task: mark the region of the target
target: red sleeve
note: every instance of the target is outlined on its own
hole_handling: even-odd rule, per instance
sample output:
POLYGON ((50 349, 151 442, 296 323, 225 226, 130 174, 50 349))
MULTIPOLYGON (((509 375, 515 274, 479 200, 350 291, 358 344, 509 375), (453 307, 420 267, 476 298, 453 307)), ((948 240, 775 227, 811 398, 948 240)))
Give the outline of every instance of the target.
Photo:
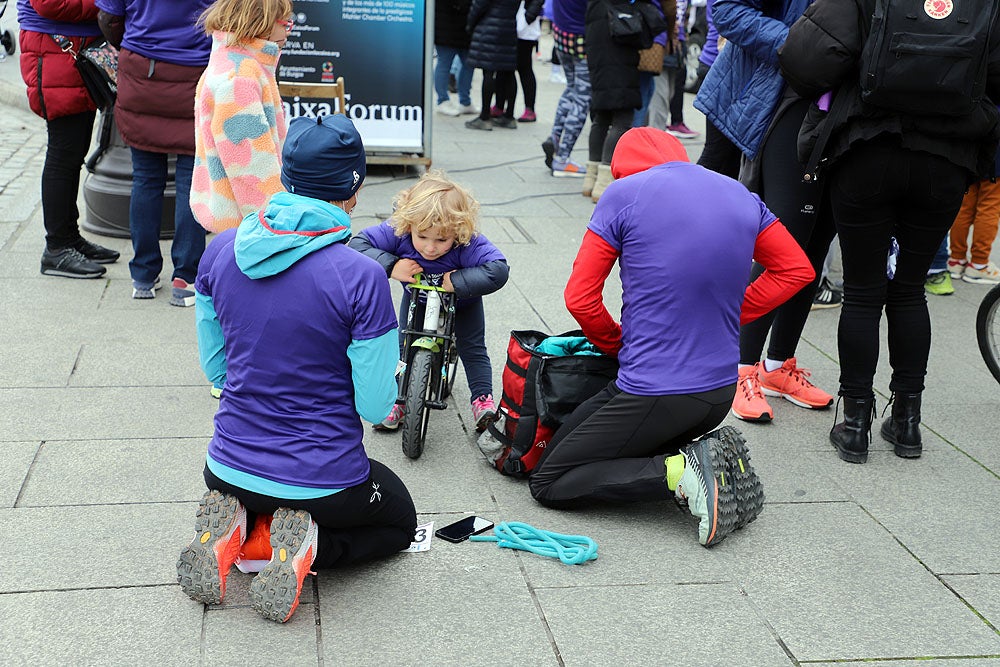
POLYGON ((765 267, 765 271, 747 287, 742 307, 740 324, 744 325, 757 319, 785 302, 813 280, 815 273, 802 249, 779 220, 775 221, 757 235, 753 259, 765 267))
POLYGON ((607 354, 616 356, 621 346, 621 326, 614 319, 604 305, 602 292, 605 282, 619 256, 619 252, 596 233, 587 230, 574 264, 570 278, 564 292, 564 297, 567 308, 578 323, 588 339, 602 351, 607 354))
POLYGON ((94 0, 30 0, 31 7, 43 18, 66 23, 79 23, 97 20, 98 10, 94 0))

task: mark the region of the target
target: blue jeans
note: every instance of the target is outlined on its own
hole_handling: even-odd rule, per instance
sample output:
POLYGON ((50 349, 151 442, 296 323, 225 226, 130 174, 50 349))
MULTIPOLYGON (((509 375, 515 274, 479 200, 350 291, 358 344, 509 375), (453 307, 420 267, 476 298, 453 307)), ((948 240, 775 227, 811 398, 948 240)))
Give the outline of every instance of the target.
POLYGON ((437 53, 437 61, 434 72, 434 84, 438 104, 445 101, 449 100, 448 81, 453 61, 457 55, 461 65, 456 77, 459 100, 460 105, 471 105, 471 88, 474 69, 465 65, 469 50, 438 45, 434 45, 437 53))
POLYGON ((634 112, 632 127, 643 127, 647 125, 648 107, 654 91, 655 81, 656 75, 648 72, 640 72, 639 76, 640 90, 642 102, 642 106, 634 112))
POLYGON ((944 272, 947 268, 947 261, 950 255, 949 246, 949 240, 947 234, 938 249, 927 273, 928 276, 944 272))
MULTIPOLYGON (((159 244, 164 192, 168 178, 167 154, 131 148, 133 176, 129 214, 129 223, 134 256, 129 265, 131 277, 136 283, 151 284, 159 277, 163 262, 159 244)), ((189 196, 194 160, 192 155, 177 155, 175 178, 176 197, 174 222, 175 232, 171 247, 171 257, 174 268, 172 278, 180 278, 189 283, 194 283, 198 266, 206 244, 206 232, 195 220, 189 204, 189 196)))

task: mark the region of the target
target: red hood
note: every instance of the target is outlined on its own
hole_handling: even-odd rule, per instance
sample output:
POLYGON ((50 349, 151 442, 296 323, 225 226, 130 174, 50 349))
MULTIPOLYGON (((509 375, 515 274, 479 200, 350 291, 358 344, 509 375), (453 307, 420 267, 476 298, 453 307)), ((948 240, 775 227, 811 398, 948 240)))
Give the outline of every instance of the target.
POLYGON ((612 174, 616 180, 667 162, 676 161, 691 162, 683 145, 677 138, 666 132, 652 127, 642 127, 629 129, 617 143, 611 164, 612 174))

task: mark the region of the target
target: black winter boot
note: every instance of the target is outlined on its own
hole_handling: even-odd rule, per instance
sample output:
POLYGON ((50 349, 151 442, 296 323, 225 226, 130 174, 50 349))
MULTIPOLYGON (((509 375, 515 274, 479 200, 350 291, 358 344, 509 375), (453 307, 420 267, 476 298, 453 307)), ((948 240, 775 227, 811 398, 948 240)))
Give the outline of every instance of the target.
POLYGON ((839 457, 846 462, 857 463, 866 463, 868 456, 868 449, 871 437, 870 432, 875 410, 875 400, 873 394, 864 398, 842 397, 845 413, 845 418, 843 422, 835 424, 830 433, 830 440, 837 450, 839 457))
POLYGON ((913 394, 894 394, 892 401, 892 409, 890 418, 884 421, 880 430, 883 438, 894 445, 894 451, 897 456, 907 458, 916 458, 921 456, 922 446, 919 424, 921 419, 920 409, 921 403, 921 393, 913 394))

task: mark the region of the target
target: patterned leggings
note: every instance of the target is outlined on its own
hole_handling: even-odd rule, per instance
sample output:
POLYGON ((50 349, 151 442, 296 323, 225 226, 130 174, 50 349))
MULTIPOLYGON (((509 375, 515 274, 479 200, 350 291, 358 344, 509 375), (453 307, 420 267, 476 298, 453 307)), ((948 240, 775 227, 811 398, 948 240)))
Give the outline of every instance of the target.
POLYGON ((556 110, 552 133, 553 142, 557 147, 555 155, 557 160, 564 162, 568 160, 575 144, 583 129, 589 112, 591 93, 591 83, 586 59, 573 57, 561 50, 559 58, 567 81, 566 87, 559 100, 556 110))

